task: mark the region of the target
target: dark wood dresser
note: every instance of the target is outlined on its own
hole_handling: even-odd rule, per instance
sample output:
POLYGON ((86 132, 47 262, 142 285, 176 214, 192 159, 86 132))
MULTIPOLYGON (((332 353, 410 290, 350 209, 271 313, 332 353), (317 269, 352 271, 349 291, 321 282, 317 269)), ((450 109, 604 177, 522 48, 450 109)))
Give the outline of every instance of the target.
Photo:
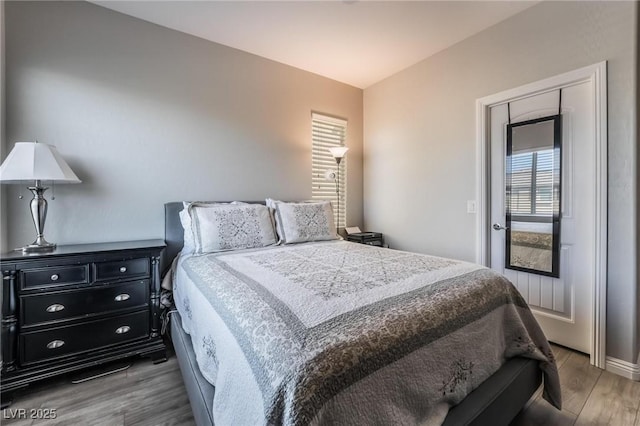
POLYGON ((165 246, 163 239, 142 241, 60 246, 54 252, 30 254, 15 252, 0 255, 0 262, 3 276, 2 289, 1 350, 1 392, 4 404, 11 392, 34 381, 135 355, 149 355, 155 363, 166 360, 166 349, 160 334, 160 258, 165 246))

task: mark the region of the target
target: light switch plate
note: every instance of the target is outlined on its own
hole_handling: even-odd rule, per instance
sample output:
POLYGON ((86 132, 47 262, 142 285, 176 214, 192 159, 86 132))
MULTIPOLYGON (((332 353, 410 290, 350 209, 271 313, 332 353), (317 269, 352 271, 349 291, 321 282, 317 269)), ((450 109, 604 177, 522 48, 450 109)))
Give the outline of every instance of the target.
POLYGON ((467 213, 471 214, 475 214, 477 211, 476 205, 476 201, 474 200, 467 200, 467 213))

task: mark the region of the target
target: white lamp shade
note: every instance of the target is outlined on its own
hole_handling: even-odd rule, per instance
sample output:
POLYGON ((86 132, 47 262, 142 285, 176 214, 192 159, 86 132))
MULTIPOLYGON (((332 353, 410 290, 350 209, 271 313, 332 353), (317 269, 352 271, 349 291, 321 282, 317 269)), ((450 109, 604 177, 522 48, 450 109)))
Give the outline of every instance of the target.
POLYGON ((330 147, 332 148, 328 148, 331 154, 334 158, 343 158, 346 154, 349 149, 348 147, 330 147))
POLYGON ((0 167, 0 181, 3 183, 21 183, 38 180, 60 183, 81 183, 79 179, 67 164, 54 146, 42 143, 32 142, 17 142, 14 147, 0 167))

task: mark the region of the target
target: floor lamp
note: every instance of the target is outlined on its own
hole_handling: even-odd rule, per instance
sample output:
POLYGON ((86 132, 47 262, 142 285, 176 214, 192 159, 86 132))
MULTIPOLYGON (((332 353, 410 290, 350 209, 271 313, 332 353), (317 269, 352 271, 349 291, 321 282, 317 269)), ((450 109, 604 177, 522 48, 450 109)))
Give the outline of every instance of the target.
POLYGON ((35 142, 17 142, 0 168, 0 181, 4 184, 33 184, 27 188, 34 194, 30 204, 30 208, 37 236, 33 243, 21 248, 23 252, 41 252, 55 249, 56 244, 48 242, 43 235, 48 206, 43 194, 48 188, 44 186, 44 181, 55 183, 77 183, 81 182, 64 160, 55 147, 47 144, 35 142))
POLYGON ((339 147, 335 147, 329 148, 330 153, 334 158, 337 164, 337 177, 336 182, 337 204, 337 211, 336 230, 338 235, 339 233, 340 205, 340 164, 349 149, 348 147, 341 146, 339 147))

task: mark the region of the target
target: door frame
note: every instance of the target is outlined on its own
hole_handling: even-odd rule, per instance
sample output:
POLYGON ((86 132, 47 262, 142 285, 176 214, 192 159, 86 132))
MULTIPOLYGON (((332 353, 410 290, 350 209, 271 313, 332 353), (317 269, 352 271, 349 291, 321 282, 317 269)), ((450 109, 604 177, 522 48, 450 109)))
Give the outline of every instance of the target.
POLYGON ((476 100, 476 199, 478 204, 476 222, 476 262, 485 266, 490 266, 490 176, 490 108, 499 105, 586 82, 590 83, 594 102, 593 108, 594 116, 594 130, 596 149, 596 158, 595 219, 596 223, 595 254, 596 261, 594 283, 591 290, 592 294, 591 344, 590 363, 604 370, 606 359, 606 308, 607 274, 607 62, 598 63, 542 80, 481 98, 476 100))

